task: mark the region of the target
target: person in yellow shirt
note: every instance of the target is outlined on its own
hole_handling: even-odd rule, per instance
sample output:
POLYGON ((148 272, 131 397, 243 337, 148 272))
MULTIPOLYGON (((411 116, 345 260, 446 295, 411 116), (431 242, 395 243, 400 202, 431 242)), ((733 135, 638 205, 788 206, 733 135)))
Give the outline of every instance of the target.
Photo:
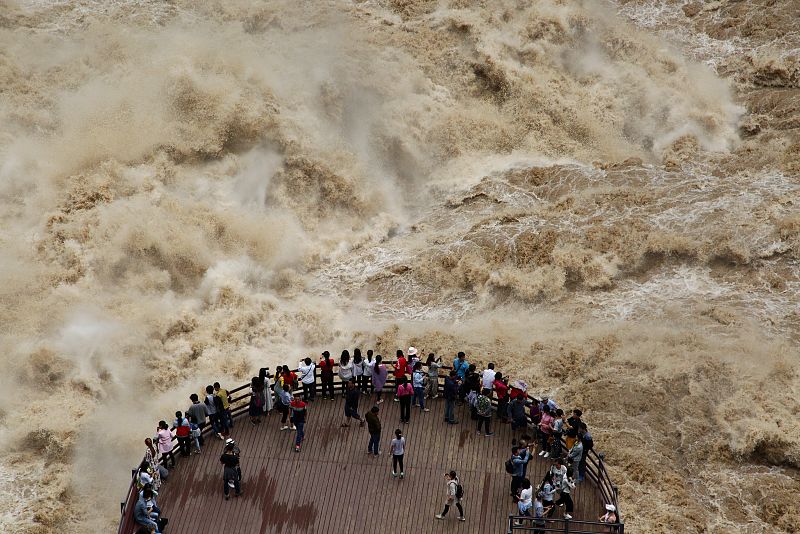
POLYGON ((228 391, 220 386, 220 382, 216 382, 213 384, 215 395, 219 397, 222 402, 223 410, 222 422, 225 429, 224 433, 226 436, 228 431, 233 428, 232 414, 230 408, 230 397, 228 391))

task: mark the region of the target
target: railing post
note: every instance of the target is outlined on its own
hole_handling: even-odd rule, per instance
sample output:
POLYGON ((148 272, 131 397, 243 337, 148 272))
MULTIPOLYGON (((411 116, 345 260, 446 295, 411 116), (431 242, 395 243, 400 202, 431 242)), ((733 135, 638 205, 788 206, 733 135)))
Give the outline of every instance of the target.
POLYGON ((570 520, 568 519, 564 519, 564 534, 569 534, 569 528, 570 520))

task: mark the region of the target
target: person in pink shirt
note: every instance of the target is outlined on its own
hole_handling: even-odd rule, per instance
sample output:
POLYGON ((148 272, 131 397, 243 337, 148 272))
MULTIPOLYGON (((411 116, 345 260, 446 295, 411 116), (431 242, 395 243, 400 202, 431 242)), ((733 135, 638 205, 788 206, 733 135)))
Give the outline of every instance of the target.
POLYGON ((407 380, 405 376, 404 376, 399 379, 399 385, 397 389, 397 397, 400 403, 400 417, 401 423, 410 423, 410 417, 411 401, 414 391, 412 385, 407 380))
POLYGON ((539 456, 543 456, 544 458, 548 458, 550 454, 548 451, 550 447, 550 443, 549 442, 553 432, 553 424, 554 420, 549 406, 545 405, 543 411, 539 425, 541 439, 539 456))
POLYGON ((172 434, 167 423, 163 420, 158 423, 157 432, 158 450, 161 455, 161 462, 166 468, 168 461, 172 463, 172 467, 176 466, 175 458, 173 453, 172 434))

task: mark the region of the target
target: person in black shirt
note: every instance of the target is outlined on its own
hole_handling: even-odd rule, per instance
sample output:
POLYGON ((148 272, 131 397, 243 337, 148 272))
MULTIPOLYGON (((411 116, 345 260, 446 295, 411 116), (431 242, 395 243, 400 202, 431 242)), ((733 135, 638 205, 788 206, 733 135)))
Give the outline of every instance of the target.
POLYGON ((242 494, 241 487, 241 473, 239 461, 239 454, 236 448, 235 444, 232 440, 227 442, 223 453, 219 459, 223 466, 224 498, 228 501, 230 488, 233 487, 237 497, 242 494))
POLYGON ((455 404, 458 397, 459 386, 457 373, 454 368, 445 379, 444 387, 445 409, 445 413, 444 418, 446 423, 453 424, 459 423, 455 418, 455 404))
POLYGON ((345 427, 349 427, 349 422, 351 418, 359 421, 359 426, 363 427, 365 423, 358 412, 358 405, 361 393, 360 389, 356 388, 354 380, 352 378, 346 382, 345 403, 344 412, 345 418, 345 422, 340 426, 345 427))

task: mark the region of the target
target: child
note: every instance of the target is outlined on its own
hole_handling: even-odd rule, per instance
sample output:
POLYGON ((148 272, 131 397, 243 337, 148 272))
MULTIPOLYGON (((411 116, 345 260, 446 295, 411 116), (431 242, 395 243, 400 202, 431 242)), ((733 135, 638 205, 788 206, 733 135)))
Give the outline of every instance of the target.
POLYGON ((199 439, 201 435, 201 430, 197 422, 197 418, 191 415, 190 422, 190 431, 195 447, 195 454, 201 454, 201 449, 199 439))

